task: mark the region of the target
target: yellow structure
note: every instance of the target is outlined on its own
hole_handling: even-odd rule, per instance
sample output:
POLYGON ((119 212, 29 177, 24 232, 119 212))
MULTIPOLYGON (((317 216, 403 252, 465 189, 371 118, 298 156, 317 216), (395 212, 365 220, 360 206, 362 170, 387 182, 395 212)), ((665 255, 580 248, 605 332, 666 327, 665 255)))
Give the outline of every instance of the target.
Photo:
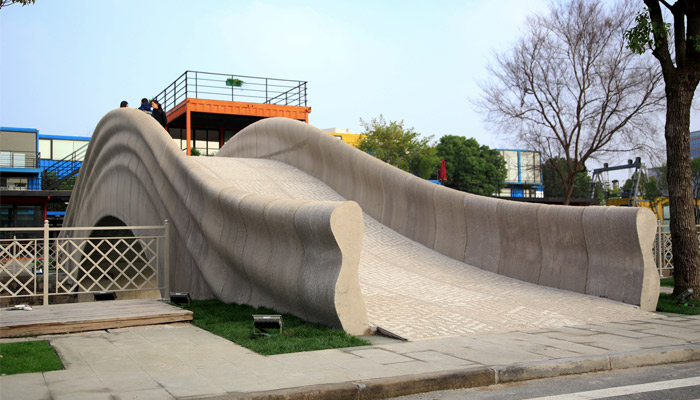
MULTIPOLYGON (((648 200, 640 199, 637 202, 637 206, 641 207, 645 207, 651 210, 656 216, 658 220, 664 225, 668 225, 670 220, 669 203, 668 197, 659 197, 655 199, 654 203, 648 200)), ((628 206, 630 200, 626 198, 610 198, 606 200, 606 206, 628 206)), ((700 199, 694 199, 694 204, 697 210, 700 206, 700 199)))
POLYGON ((324 129, 324 131, 344 142, 356 147, 359 143, 364 135, 351 133, 349 129, 329 128, 331 129, 324 129))

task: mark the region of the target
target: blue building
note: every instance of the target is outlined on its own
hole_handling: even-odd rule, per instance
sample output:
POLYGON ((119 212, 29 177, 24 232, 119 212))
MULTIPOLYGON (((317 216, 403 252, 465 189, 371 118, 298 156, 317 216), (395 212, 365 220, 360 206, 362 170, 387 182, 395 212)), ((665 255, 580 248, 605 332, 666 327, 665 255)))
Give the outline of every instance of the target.
POLYGON ((542 174, 542 162, 541 153, 537 151, 525 150, 495 149, 500 152, 506 163, 507 175, 504 188, 502 188, 500 193, 496 194, 497 197, 524 198, 544 198, 544 188, 542 174))
POLYGON ((41 172, 38 161, 38 129, 14 128, 0 127, 0 189, 5 190, 41 190, 41 185, 40 178, 41 172))
POLYGON ((696 130, 698 131, 694 131, 690 132, 690 140, 691 158, 694 159, 700 156, 700 130, 696 130))
POLYGON ((4 127, 0 127, 0 227, 38 227, 43 225, 43 220, 48 219, 54 225, 60 225, 72 190, 62 190, 63 182, 78 175, 90 137, 40 135, 38 129, 4 127))

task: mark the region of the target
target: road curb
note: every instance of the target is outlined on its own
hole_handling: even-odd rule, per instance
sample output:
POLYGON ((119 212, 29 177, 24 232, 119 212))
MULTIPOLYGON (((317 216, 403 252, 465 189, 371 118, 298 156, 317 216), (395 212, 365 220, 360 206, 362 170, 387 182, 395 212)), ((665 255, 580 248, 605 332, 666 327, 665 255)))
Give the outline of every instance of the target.
POLYGON ((508 383, 570 375, 610 370, 610 362, 607 355, 601 355, 599 356, 590 356, 530 362, 526 362, 505 366, 493 367, 497 378, 497 383, 508 383))
POLYGON ((233 392, 222 396, 204 397, 194 397, 198 399, 225 400, 241 399, 254 400, 302 400, 345 399, 362 400, 379 399, 426 392, 488 386, 499 383, 509 383, 562 376, 685 362, 700 361, 700 344, 692 344, 579 357, 520 363, 506 366, 484 367, 461 369, 374 379, 315 385, 258 392, 233 392))
POLYGON ((596 356, 588 356, 533 362, 520 363, 501 367, 494 367, 497 378, 497 383, 505 383, 547 378, 570 375, 660 365, 696 361, 700 361, 700 345, 691 344, 612 353, 596 356))
POLYGON ((361 400, 378 399, 439 390, 446 390, 488 386, 497 383, 494 369, 486 367, 471 368, 436 372, 336 383, 315 385, 261 392, 231 393, 221 396, 205 397, 212 400, 255 399, 280 400, 350 399, 361 400))
POLYGON ((622 369, 656 365, 662 364, 687 362, 700 360, 700 345, 694 345, 683 345, 649 349, 609 354, 611 369, 622 369))

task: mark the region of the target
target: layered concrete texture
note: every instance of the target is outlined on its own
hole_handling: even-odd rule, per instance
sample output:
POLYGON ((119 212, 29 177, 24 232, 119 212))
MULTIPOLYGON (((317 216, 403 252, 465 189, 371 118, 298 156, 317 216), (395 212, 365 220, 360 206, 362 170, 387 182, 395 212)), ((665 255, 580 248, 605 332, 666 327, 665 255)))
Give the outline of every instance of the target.
POLYGON ((273 159, 291 165, 321 180, 344 198, 356 201, 367 214, 385 226, 410 239, 451 258, 482 269, 527 282, 606 298, 640 306, 643 310, 655 311, 659 288, 659 281, 652 254, 653 237, 656 229, 656 218, 646 208, 601 207, 571 207, 529 204, 476 196, 436 185, 400 170, 321 132, 313 126, 273 117, 253 125, 238 134, 221 149, 218 156, 273 159))
POLYGON ((200 166, 196 158, 186 157, 153 118, 136 109, 119 109, 108 113, 99 123, 93 136, 66 215, 65 226, 94 226, 105 220, 117 219, 127 225, 157 225, 170 221, 170 279, 171 289, 190 292, 191 296, 199 299, 216 297, 224 301, 271 307, 281 312, 290 312, 307 320, 324 323, 360 336, 368 331, 368 320, 358 281, 358 269, 363 229, 362 212, 357 203, 350 201, 304 201, 284 199, 239 190, 200 166))
POLYGON ((528 205, 470 195, 435 185, 385 164, 307 124, 279 118, 263 120, 243 130, 222 147, 217 157, 186 157, 154 119, 136 110, 120 109, 109 112, 97 126, 66 216, 66 226, 91 226, 116 219, 128 225, 156 225, 167 219, 171 225, 170 260, 171 290, 189 291, 194 298, 217 298, 227 301, 268 307, 363 335, 371 324, 409 339, 651 318, 644 310, 654 309, 659 287, 651 252, 655 218, 644 209, 581 208, 528 205))

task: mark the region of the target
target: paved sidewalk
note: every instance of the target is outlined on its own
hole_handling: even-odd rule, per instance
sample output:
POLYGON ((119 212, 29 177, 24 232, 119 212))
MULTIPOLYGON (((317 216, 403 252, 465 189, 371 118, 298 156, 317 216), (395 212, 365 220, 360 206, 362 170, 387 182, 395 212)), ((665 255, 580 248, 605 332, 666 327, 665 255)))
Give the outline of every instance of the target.
POLYGON ((433 390, 479 386, 547 377, 695 360, 700 360, 700 316, 669 316, 661 318, 516 332, 485 334, 404 342, 380 339, 373 346, 269 356, 259 355, 186 323, 118 329, 77 334, 47 336, 64 361, 66 370, 0 377, 0 399, 159 399, 214 398, 218 399, 259 398, 302 399, 379 398, 433 390))

